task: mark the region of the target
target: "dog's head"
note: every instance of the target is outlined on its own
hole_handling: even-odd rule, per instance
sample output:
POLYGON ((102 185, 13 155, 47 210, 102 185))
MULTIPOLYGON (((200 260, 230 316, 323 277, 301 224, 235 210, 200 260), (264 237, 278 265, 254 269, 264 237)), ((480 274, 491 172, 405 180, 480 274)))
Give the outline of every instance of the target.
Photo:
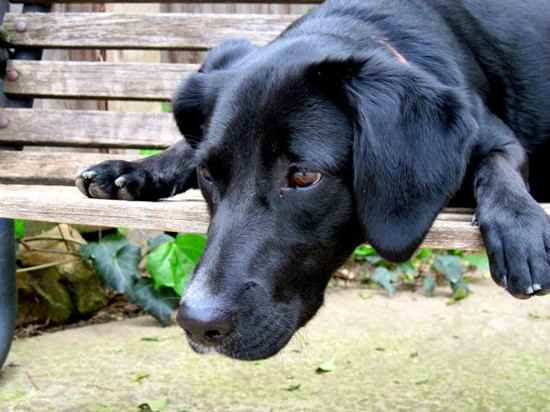
POLYGON ((328 279, 360 243, 368 241, 386 258, 399 261, 409 258, 421 242, 434 219, 460 185, 465 172, 475 125, 460 93, 379 47, 359 54, 319 49, 304 41, 281 41, 260 50, 243 41, 228 41, 212 51, 200 71, 186 80, 173 99, 174 113, 181 132, 195 150, 198 182, 210 208, 211 220, 206 251, 183 296, 178 318, 194 350, 214 349, 233 358, 253 360, 271 356, 285 346, 296 330, 306 324, 321 306, 328 279))

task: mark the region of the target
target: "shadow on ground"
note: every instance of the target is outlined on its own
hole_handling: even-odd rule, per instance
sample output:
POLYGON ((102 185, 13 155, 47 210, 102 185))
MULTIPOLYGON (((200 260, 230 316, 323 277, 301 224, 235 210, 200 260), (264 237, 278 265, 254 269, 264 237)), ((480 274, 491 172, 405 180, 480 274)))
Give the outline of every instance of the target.
POLYGON ((459 304, 449 306, 445 297, 430 298, 404 293, 392 300, 378 294, 367 300, 361 298, 359 290, 331 290, 321 314, 277 357, 263 362, 241 363, 214 356, 200 357, 189 350, 176 326, 161 330, 149 317, 87 327, 16 341, 6 369, 0 379, 0 411, 114 411, 139 411, 139 405, 145 403, 162 412, 246 411, 550 411, 550 296, 526 302, 515 300, 487 282, 474 286, 474 296, 459 304), (333 362, 334 370, 319 375, 315 370, 327 361, 333 362))

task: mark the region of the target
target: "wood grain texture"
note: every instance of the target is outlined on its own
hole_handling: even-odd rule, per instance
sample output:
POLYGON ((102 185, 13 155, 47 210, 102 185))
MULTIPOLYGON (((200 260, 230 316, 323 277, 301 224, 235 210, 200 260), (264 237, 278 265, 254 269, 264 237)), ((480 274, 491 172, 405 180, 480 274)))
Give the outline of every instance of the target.
POLYGON ((7 13, 2 28, 9 43, 16 46, 28 46, 46 48, 89 48, 205 50, 213 47, 228 38, 245 38, 259 45, 266 44, 278 35, 299 16, 291 15, 229 14, 152 13, 131 14, 110 13, 7 13), (15 31, 16 22, 24 22, 28 26, 24 32, 15 31))
POLYGON ((100 153, 45 152, 13 151, 6 151, 0 150, 0 183, 30 184, 39 185, 57 185, 74 186, 74 180, 79 172, 88 167, 106 160, 134 160, 142 157, 138 155, 104 154, 100 153))
POLYGON ((138 228, 143 229, 205 233, 208 223, 208 215, 204 201, 200 200, 200 195, 193 191, 174 199, 160 202, 127 202, 107 200, 89 199, 85 197, 74 187, 54 186, 0 185, 0 216, 40 221, 90 225, 91 223, 100 226, 138 228))
MULTIPOLYGON (((174 199, 158 202, 131 202, 87 199, 73 187, 9 185, 0 185, 0 218, 20 218, 40 221, 76 224, 94 224, 103 226, 161 230, 181 232, 196 232, 205 233, 208 225, 208 216, 206 206, 199 192, 191 191, 174 199)), ((451 249, 480 250, 483 245, 478 229, 468 222, 437 219, 423 246, 439 249, 451 249)))
POLYGON ((33 61, 11 60, 8 64, 8 71, 16 71, 18 75, 16 80, 12 81, 5 80, 4 85, 6 94, 28 96, 84 99, 88 98, 109 99, 165 101, 170 100, 178 84, 190 74, 198 69, 198 65, 184 64, 150 63, 119 63, 97 62, 53 61, 33 61))
POLYGON ((53 146, 115 148, 144 148, 163 149, 177 142, 181 137, 171 113, 147 113, 63 110, 12 109, 2 108, 0 112, 0 117, 8 121, 7 127, 0 129, 0 144, 14 144, 26 146, 53 146))
MULTIPOLYGON (((155 3, 170 3, 193 4, 232 4, 236 3, 247 4, 317 4, 322 2, 324 0, 156 0, 155 3)), ((98 0, 11 0, 12 3, 50 4, 53 3, 94 3, 98 0)), ((102 3, 151 3, 153 0, 103 0, 102 3)))
MULTIPOLYGON (((84 197, 75 187, 57 186, 0 185, 0 218, 19 218, 39 221, 78 224, 88 224, 93 223, 100 226, 121 227, 182 232, 191 232, 206 233, 208 225, 208 215, 206 205, 199 191, 190 191, 172 199, 159 202, 131 202, 90 199, 84 197)), ((479 229, 468 221, 460 220, 456 221, 443 213, 435 222, 422 247, 437 249, 460 249, 474 251, 483 249, 483 244, 479 229)), ((550 213, 550 205, 543 205, 547 213, 550 213)))

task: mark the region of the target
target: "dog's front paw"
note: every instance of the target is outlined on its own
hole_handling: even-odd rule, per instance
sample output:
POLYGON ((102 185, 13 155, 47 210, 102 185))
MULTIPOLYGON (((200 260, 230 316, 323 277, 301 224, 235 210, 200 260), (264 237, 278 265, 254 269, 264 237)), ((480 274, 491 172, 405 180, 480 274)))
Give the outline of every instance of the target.
POLYGON ((485 213, 480 213, 479 218, 480 227, 485 241, 489 257, 492 277, 500 285, 506 289, 516 298, 527 299, 537 295, 545 295, 550 293, 550 220, 542 208, 533 201, 520 208, 510 210, 499 207, 485 213))
POLYGON ((106 161, 88 168, 80 173, 76 179, 75 183, 79 190, 88 197, 102 199, 135 200, 152 200, 153 179, 147 170, 138 163, 116 160, 114 161, 106 161))

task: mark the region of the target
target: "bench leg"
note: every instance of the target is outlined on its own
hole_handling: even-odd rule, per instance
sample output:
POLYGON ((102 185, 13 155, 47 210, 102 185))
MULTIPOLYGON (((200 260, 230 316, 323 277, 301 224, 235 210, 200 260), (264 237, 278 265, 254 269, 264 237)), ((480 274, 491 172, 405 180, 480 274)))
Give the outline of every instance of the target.
POLYGON ((17 296, 15 278, 16 263, 15 251, 14 226, 13 220, 5 219, 0 219, 0 370, 6 360, 14 335, 16 319, 17 305, 17 296))

